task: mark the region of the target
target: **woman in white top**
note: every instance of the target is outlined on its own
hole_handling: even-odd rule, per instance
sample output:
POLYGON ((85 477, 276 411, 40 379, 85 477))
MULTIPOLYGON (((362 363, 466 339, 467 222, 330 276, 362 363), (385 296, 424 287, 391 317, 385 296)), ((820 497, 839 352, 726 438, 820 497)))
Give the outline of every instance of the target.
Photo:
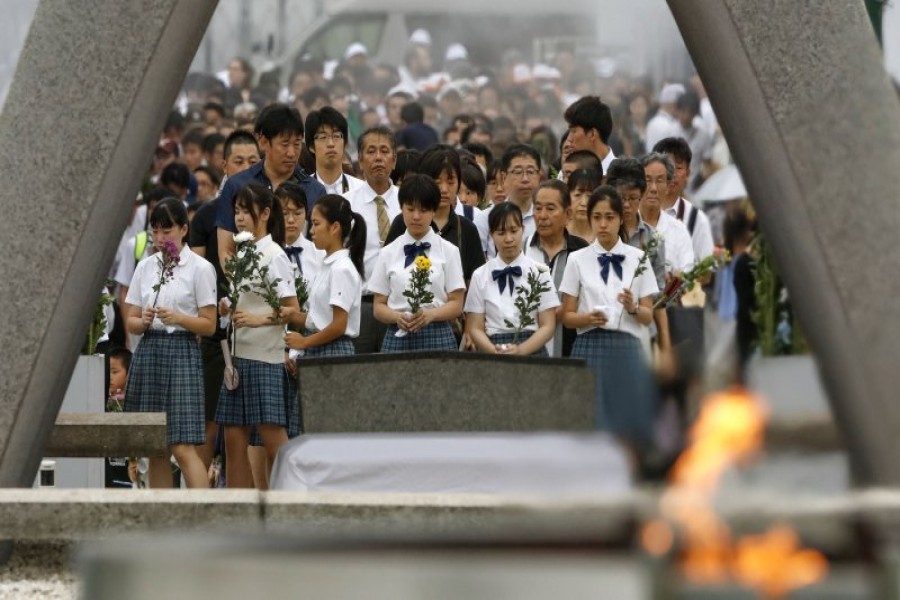
POLYGON ((465 305, 467 334, 479 351, 489 353, 548 356, 545 346, 554 335, 556 323, 555 310, 560 304, 549 270, 545 265, 537 263, 522 252, 524 228, 521 210, 513 203, 502 203, 494 207, 489 215, 489 226, 492 239, 498 254, 474 272, 465 305), (533 322, 523 327, 516 303, 520 287, 529 294, 529 275, 535 275, 548 289, 540 294, 538 306, 529 315, 533 322))
MULTIPOLYGON (((212 265, 194 253, 183 242, 188 230, 188 217, 183 202, 170 198, 159 203, 150 216, 154 245, 161 251, 142 260, 136 267, 125 302, 126 325, 129 333, 143 336, 132 360, 126 387, 125 410, 131 412, 165 412, 167 420, 167 442, 181 469, 188 486, 194 488, 208 487, 206 471, 196 448, 205 442, 203 367, 197 336, 213 335, 216 325, 216 275, 212 265), (163 258, 168 255, 163 249, 168 243, 177 253, 178 261, 160 286, 163 258)), ((171 475, 167 466, 161 470, 154 467, 153 487, 171 487, 171 475)))
POLYGON ((284 310, 282 316, 287 317, 292 325, 305 328, 305 334, 290 332, 285 335, 284 342, 290 348, 304 351, 306 357, 354 355, 355 351, 351 339, 359 336, 362 283, 366 237, 366 224, 361 215, 352 211, 349 203, 342 195, 328 194, 316 201, 312 209, 310 233, 315 247, 326 252, 322 267, 311 287, 308 311, 295 314, 284 310))
POLYGON ((635 275, 644 252, 625 243, 620 238, 623 220, 623 203, 615 188, 604 184, 594 191, 588 203, 588 214, 597 238, 590 246, 571 254, 560 288, 564 325, 576 329, 578 333, 572 352, 572 358, 583 358, 596 375, 596 416, 598 428, 616 433, 638 447, 646 447, 651 441, 656 399, 653 381, 640 342, 641 333, 652 321, 652 297, 659 291, 652 268, 649 264, 639 275, 635 275))
POLYGON ((398 196, 406 229, 405 233, 383 248, 378 257, 368 288, 374 295, 374 315, 377 320, 389 325, 381 348, 381 352, 440 351, 456 351, 458 347, 450 322, 461 315, 465 290, 460 254, 457 247, 434 232, 431 227, 434 214, 440 203, 442 193, 432 178, 421 174, 413 174, 406 177, 400 187, 398 196), (416 267, 415 261, 418 256, 426 256, 430 261, 430 290, 434 299, 413 314, 404 293, 408 288, 411 274, 416 267))
MULTIPOLYGON (((226 477, 229 488, 253 487, 247 452, 251 430, 255 428, 261 438, 270 465, 274 460, 278 450, 287 440, 288 417, 284 399, 284 355, 282 326, 276 313, 258 290, 263 283, 254 275, 250 291, 241 292, 231 318, 235 329, 233 341, 234 366, 239 376, 239 384, 231 391, 223 383, 215 421, 225 426, 226 454, 226 477)), ((234 206, 237 231, 253 233, 257 252, 261 255, 260 266, 267 267, 266 280, 272 285, 282 307, 298 309, 292 267, 282 247, 284 240, 284 220, 280 204, 266 187, 254 183, 241 189, 236 196, 234 206)))

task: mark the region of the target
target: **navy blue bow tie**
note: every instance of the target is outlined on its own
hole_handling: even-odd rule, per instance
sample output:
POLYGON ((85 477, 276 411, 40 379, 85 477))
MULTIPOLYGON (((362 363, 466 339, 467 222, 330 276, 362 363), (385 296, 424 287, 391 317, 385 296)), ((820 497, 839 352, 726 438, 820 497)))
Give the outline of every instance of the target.
POLYGON ((426 251, 431 248, 431 244, 427 242, 421 243, 416 243, 404 245, 405 261, 404 268, 409 267, 418 256, 427 256, 426 251))
POLYGON ((515 286, 514 277, 521 277, 522 273, 521 267, 517 266, 508 266, 503 269, 495 270, 492 271, 492 276, 494 280, 498 282, 500 295, 504 292, 508 285, 510 295, 512 295, 515 286))
POLYGON ((303 251, 303 247, 295 247, 289 246, 285 247, 285 251, 289 259, 296 265, 302 274, 302 270, 301 255, 303 251))
POLYGON ((625 259, 625 255, 613 254, 605 254, 598 256, 598 258, 601 269, 600 274, 605 284, 608 280, 608 278, 610 265, 612 265, 613 270, 621 281, 623 278, 622 263, 625 259))

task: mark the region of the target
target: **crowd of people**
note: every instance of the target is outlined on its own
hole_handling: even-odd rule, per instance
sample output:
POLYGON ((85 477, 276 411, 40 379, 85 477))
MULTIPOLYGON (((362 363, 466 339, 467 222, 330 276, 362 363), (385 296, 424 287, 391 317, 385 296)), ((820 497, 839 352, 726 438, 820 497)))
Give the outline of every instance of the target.
MULTIPOLYGON (((123 337, 113 336, 118 370, 127 370, 127 381, 114 384, 126 411, 165 411, 169 446, 188 487, 206 487, 215 455, 224 454, 227 486, 264 488, 278 448, 301 431, 297 398, 297 358, 385 352, 470 351, 502 355, 582 358, 596 375, 596 426, 619 436, 641 457, 654 448, 661 393, 684 396, 684 384, 697 376, 673 342, 665 298, 672 284, 729 239, 730 216, 721 226, 687 198, 728 156, 700 81, 666 83, 657 93, 642 81, 601 77, 562 52, 555 65, 526 65, 519 56, 506 57, 496 69, 475 69, 462 46, 449 48, 444 71, 434 72, 428 32, 415 32, 402 68, 370 63, 365 47, 354 43, 336 67, 308 57, 300 59, 283 90, 272 73, 257 78, 246 60, 234 59, 222 76, 190 74, 179 105, 167 120, 131 222, 122 239, 113 270, 123 337)), ((150 460, 149 485, 172 485, 168 460, 150 460)), ((732 279, 715 300, 735 306, 732 279)))

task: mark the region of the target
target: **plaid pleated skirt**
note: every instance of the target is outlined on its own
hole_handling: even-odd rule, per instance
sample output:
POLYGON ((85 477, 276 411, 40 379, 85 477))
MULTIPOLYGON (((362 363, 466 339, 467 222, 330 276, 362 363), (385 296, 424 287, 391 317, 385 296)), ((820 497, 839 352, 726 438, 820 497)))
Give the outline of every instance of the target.
MULTIPOLYGON (((284 381, 283 386, 285 406, 287 417, 287 434, 289 438, 293 438, 299 435, 301 428, 301 417, 299 409, 299 403, 297 382, 296 378, 290 376, 286 368, 284 368, 283 373, 284 381)), ((250 432, 250 446, 263 446, 262 439, 255 425, 250 432)))
MULTIPOLYGON (((489 336, 489 340, 496 345, 503 344, 512 344, 515 337, 515 333, 498 333, 489 336)), ((534 331, 524 331, 520 333, 518 343, 520 344, 528 340, 533 335, 534 331)), ((545 346, 541 346, 539 350, 531 354, 531 356, 538 357, 550 357, 545 346)))
POLYGON ((435 351, 457 351, 459 346, 449 322, 443 321, 441 322, 434 322, 414 333, 409 333, 402 337, 396 337, 395 333, 400 329, 395 325, 389 325, 382 343, 381 353, 435 351))
POLYGON ((220 391, 220 396, 215 421, 224 425, 247 426, 265 424, 287 427, 287 412, 284 399, 284 365, 280 363, 272 363, 235 357, 233 362, 239 373, 239 384, 236 390, 229 390, 222 384, 220 391))
MULTIPOLYGON (((355 348, 351 339, 348 336, 344 335, 327 344, 306 349, 304 356, 311 358, 355 355, 355 348)), ((310 335, 315 332, 307 331, 305 335, 310 335)))
POLYGON ((641 447, 646 447, 652 442, 653 428, 657 410, 657 401, 655 385, 639 340, 627 333, 602 329, 593 329, 576 337, 571 357, 584 359, 596 378, 595 410, 598 428, 617 434, 641 447))
POLYGON ((149 330, 144 334, 132 360, 127 379, 124 409, 129 412, 165 412, 167 424, 167 444, 205 444, 204 395, 203 368, 200 348, 194 334, 184 331, 171 333, 149 330))

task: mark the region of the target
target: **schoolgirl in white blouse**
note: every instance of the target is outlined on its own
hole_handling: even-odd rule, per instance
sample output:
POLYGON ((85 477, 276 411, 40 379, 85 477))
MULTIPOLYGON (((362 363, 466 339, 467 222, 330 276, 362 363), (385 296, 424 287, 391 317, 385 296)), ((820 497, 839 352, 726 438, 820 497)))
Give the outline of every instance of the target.
POLYGON ((388 326, 381 348, 382 352, 435 351, 456 351, 458 347, 450 322, 461 315, 465 286, 459 249, 433 231, 431 224, 441 199, 440 189, 430 176, 419 174, 412 174, 405 178, 399 189, 398 196, 406 232, 381 250, 373 274, 368 283, 368 289, 374 293, 374 317, 388 326), (426 256, 430 261, 430 289, 434 299, 414 314, 410 312, 408 300, 405 294, 418 256, 426 256))
POLYGON ((522 251, 524 230, 521 210, 513 203, 503 203, 494 206, 489 215, 489 230, 498 255, 474 272, 465 304, 466 320, 466 332, 478 351, 489 353, 548 356, 545 346, 553 337, 556 325, 556 309, 560 303, 548 268, 526 256, 522 251), (538 306, 530 315, 535 323, 521 327, 521 317, 515 304, 520 286, 527 291, 529 274, 535 274, 548 290, 541 293, 538 306))
POLYGON ((640 340, 642 332, 652 321, 652 297, 658 290, 651 264, 635 275, 644 252, 622 241, 623 203, 615 188, 604 184, 593 192, 588 203, 588 216, 597 238, 591 245, 571 255, 560 288, 562 295, 563 324, 578 331, 572 354, 572 358, 583 358, 596 375, 596 392, 595 401, 597 425, 601 429, 612 431, 639 447, 650 445, 656 409, 656 392, 640 340))
POLYGON ((359 336, 362 282, 364 271, 364 254, 366 239, 366 224, 361 215, 352 211, 349 202, 341 195, 329 194, 316 201, 312 209, 310 235, 315 246, 326 253, 321 269, 311 285, 308 310, 290 321, 293 325, 305 328, 305 333, 290 332, 285 335, 284 342, 289 348, 304 351, 306 357, 353 355, 355 351, 351 340, 359 336))
MULTIPOLYGON (((205 442, 205 414, 202 359, 197 337, 212 335, 216 327, 216 275, 212 265, 197 255, 183 242, 188 230, 188 217, 183 202, 169 197, 158 204, 150 215, 154 246, 160 251, 142 260, 136 267, 125 301, 126 326, 130 334, 143 336, 132 360, 126 387, 125 410, 131 412, 165 412, 167 416, 167 442, 181 469, 189 488, 208 487, 205 469, 197 448, 205 442), (167 244, 177 252, 177 264, 169 270, 170 276, 161 279, 166 253, 163 249, 167 244)), ((153 463, 151 471, 151 487, 171 487, 172 482, 168 459, 153 463)))

